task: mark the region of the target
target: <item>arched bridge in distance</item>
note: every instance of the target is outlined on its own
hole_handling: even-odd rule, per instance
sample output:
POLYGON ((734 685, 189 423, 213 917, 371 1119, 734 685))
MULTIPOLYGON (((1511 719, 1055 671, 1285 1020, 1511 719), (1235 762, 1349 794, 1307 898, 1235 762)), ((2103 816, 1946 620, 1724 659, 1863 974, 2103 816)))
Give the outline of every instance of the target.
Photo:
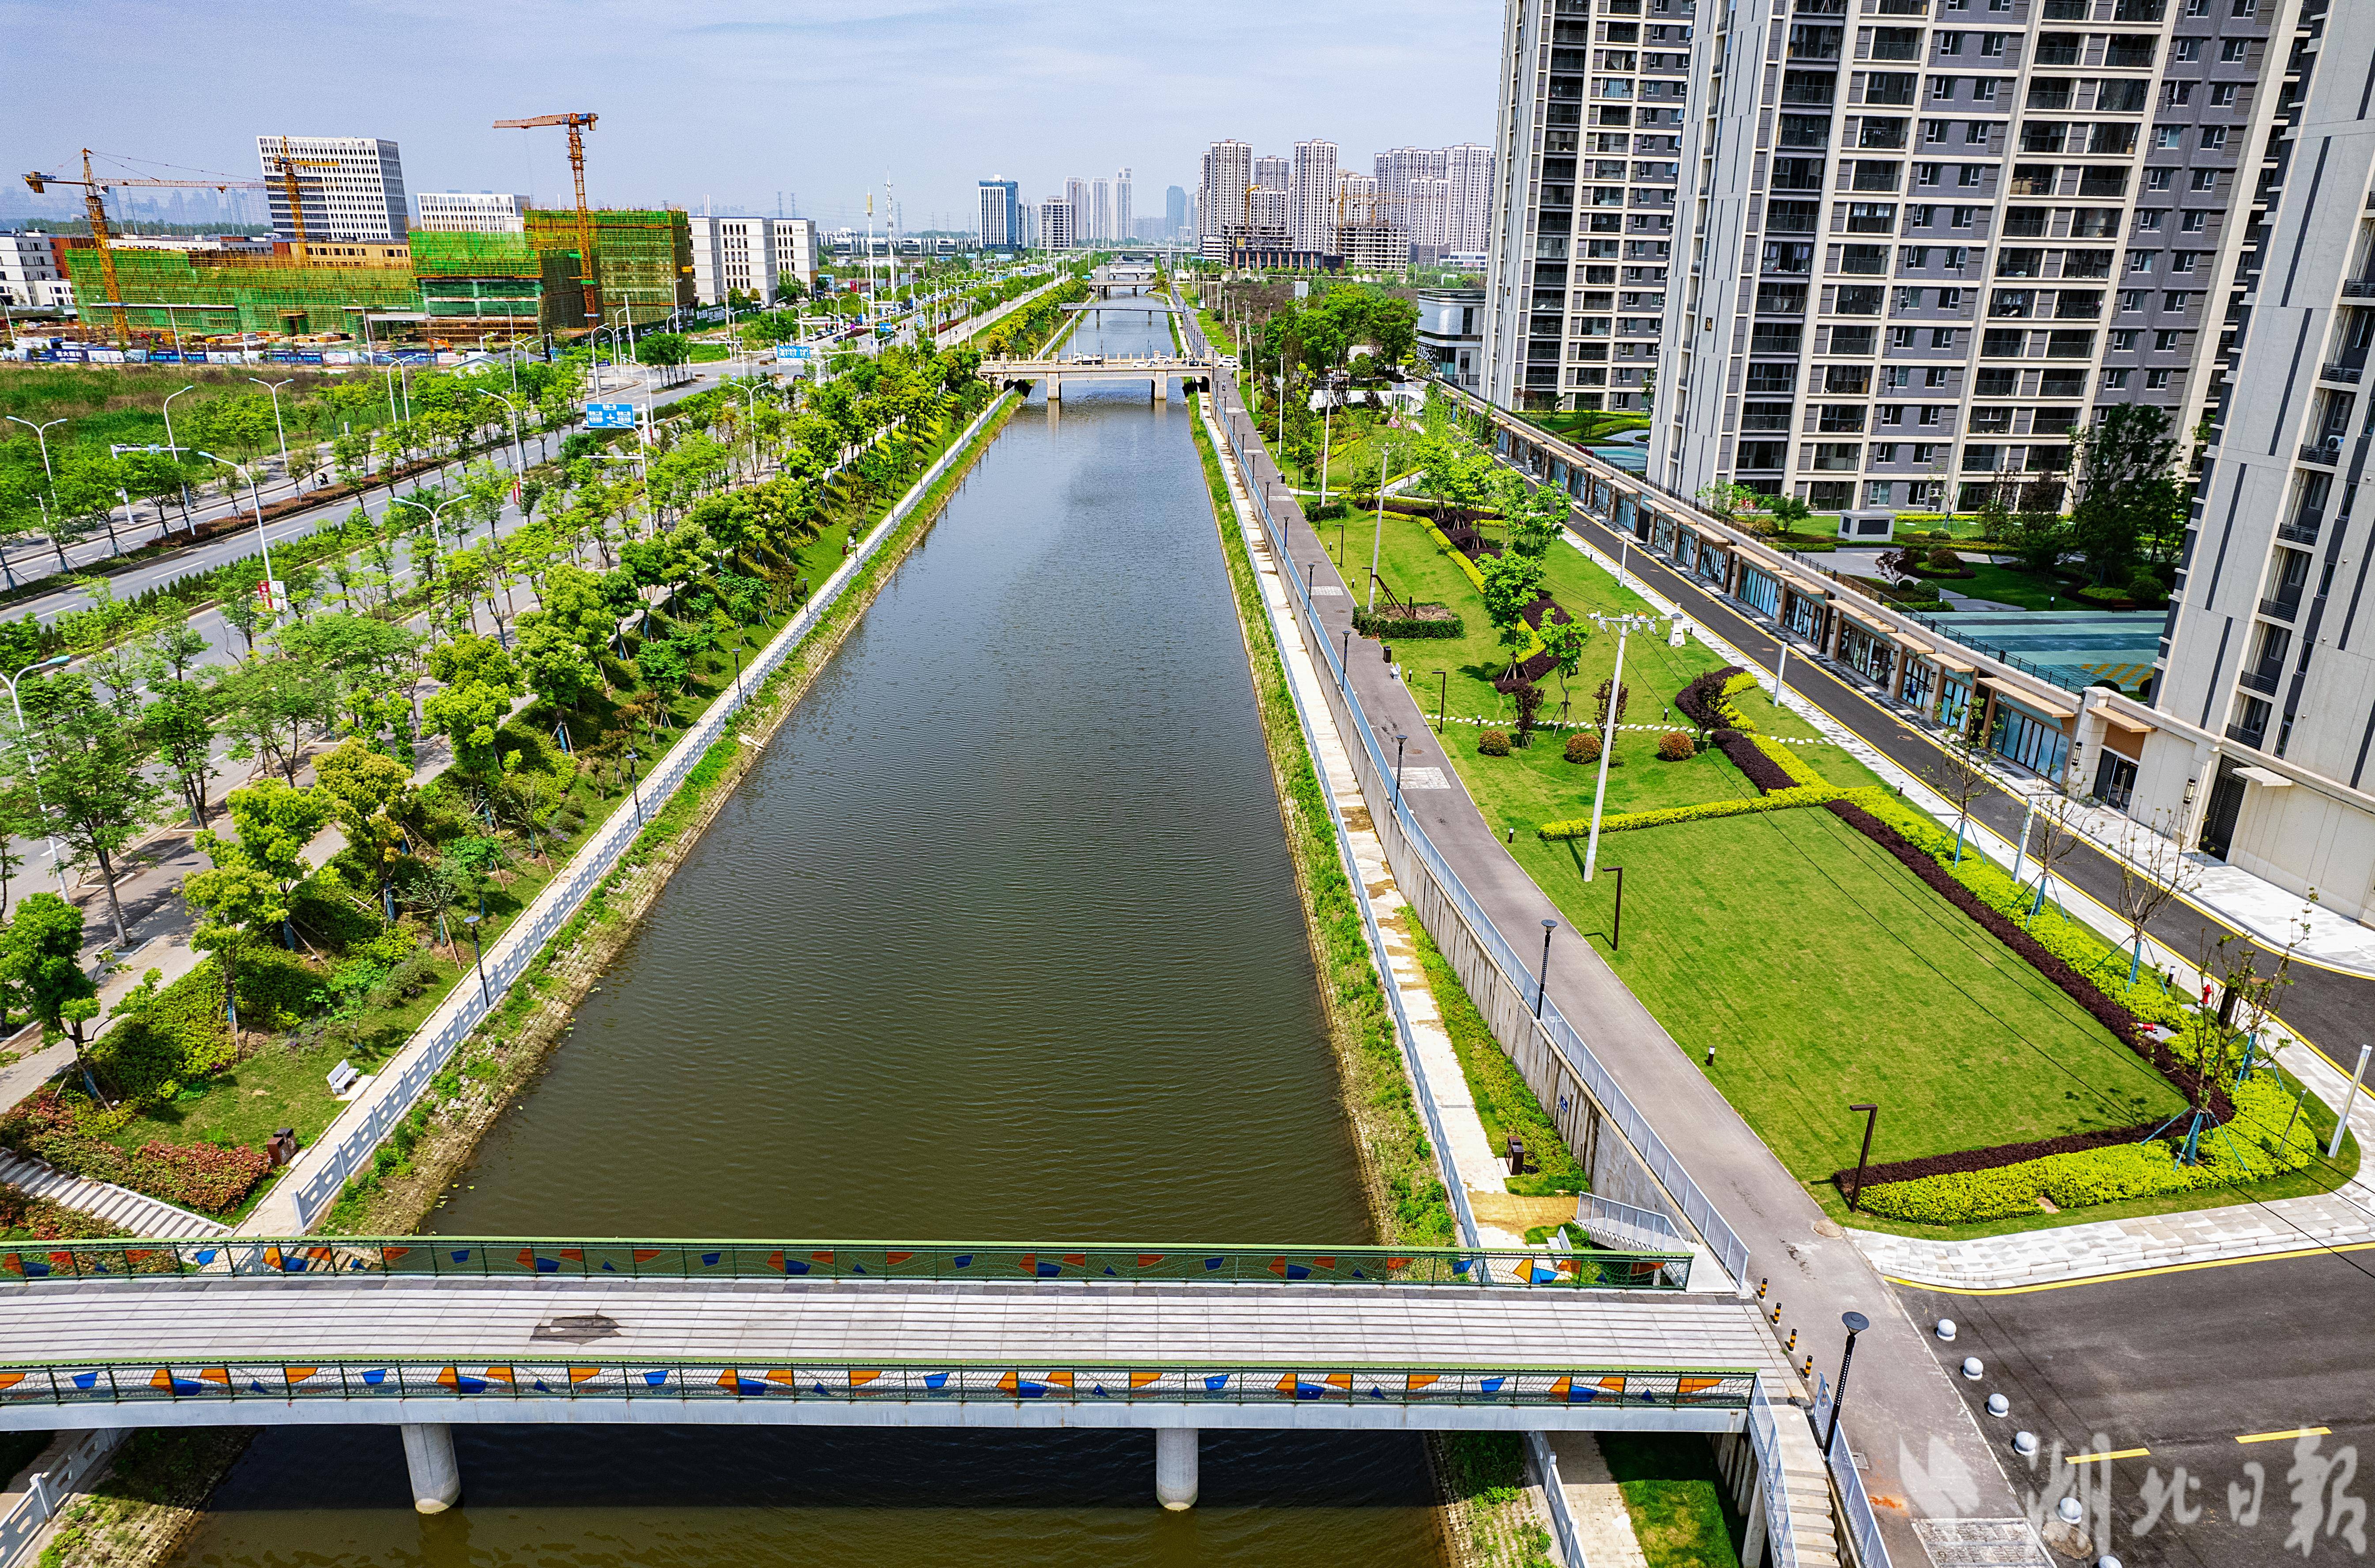
POLYGON ((1691 1291, 1688 1253, 924 1243, 593 1241, 408 1238, 18 1244, 0 1254, 0 1430, 369 1422, 401 1426, 418 1507, 433 1513, 460 1497, 451 1424, 562 1422, 1140 1428, 1156 1432, 1157 1497, 1173 1508, 1193 1503, 1199 1429, 1742 1432, 1755 1405, 1801 1393, 1755 1307, 1730 1291, 1691 1291))

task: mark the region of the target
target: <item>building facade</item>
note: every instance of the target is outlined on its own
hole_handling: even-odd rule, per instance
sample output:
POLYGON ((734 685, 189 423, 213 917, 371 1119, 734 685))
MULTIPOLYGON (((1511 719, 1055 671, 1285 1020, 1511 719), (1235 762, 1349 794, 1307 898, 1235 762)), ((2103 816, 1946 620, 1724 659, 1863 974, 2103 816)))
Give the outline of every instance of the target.
POLYGON ((1188 196, 1183 187, 1174 184, 1166 187, 1163 222, 1164 235, 1173 238, 1187 237, 1191 231, 1188 212, 1188 196))
POLYGON ((1132 212, 1132 171, 1125 167, 1119 170, 1114 186, 1114 206, 1112 238, 1125 242, 1137 237, 1132 212))
POLYGON ((1199 240, 1225 239, 1233 227, 1242 229, 1248 219, 1247 194, 1255 183, 1252 150, 1248 143, 1232 139, 1211 142, 1203 157, 1197 209, 1199 240))
POLYGON ((432 232, 525 232, 525 214, 529 205, 528 196, 519 194, 424 192, 415 197, 419 213, 413 228, 432 232))
POLYGON ((1702 63, 1748 49, 1766 69, 1732 72, 1691 117, 1683 158, 1706 175, 1690 219, 1688 284, 1671 291, 1667 335, 1677 386, 1652 431, 1651 476, 1688 493, 1722 484, 1799 497, 1842 518, 1842 533, 1885 536, 1896 511, 1971 510, 1993 496, 2027 508, 2060 503, 2072 432, 2112 403, 2152 403, 2187 431, 2204 413, 2236 267, 2263 200, 2255 160, 2280 111, 2286 50, 2270 40, 2298 0, 2043 0, 2018 10, 1925 17, 1786 13, 1776 0, 1731 10, 1700 42, 1702 63))
POLYGON ((692 257, 694 297, 699 304, 718 304, 733 298, 771 305, 790 291, 786 286, 797 280, 800 293, 813 290, 816 279, 818 246, 815 223, 808 219, 695 215, 688 218, 692 257))
POLYGON ((978 197, 978 233, 980 244, 984 250, 1012 251, 1023 243, 1019 218, 1019 183, 1008 180, 991 179, 979 182, 978 197))
POLYGON ((18 309, 71 311, 75 306, 73 286, 52 236, 45 233, 0 233, 0 300, 18 309))
POLYGON ((257 147, 276 238, 296 241, 297 214, 291 212, 283 165, 285 159, 295 178, 305 239, 315 242, 400 241, 408 230, 409 208, 397 145, 390 140, 370 138, 258 136, 257 147))
POLYGON ((1480 390, 1480 374, 1487 292, 1483 289, 1419 289, 1416 298, 1419 313, 1415 335, 1419 353, 1436 367, 1436 374, 1472 393, 1480 390))
POLYGON ((1294 249, 1321 253, 1336 252, 1336 197, 1338 186, 1338 145, 1329 140, 1311 139, 1294 143, 1288 177, 1289 229, 1294 249))
POLYGON ((1038 204, 1036 247, 1050 252, 1066 252, 1075 249, 1078 242, 1073 230, 1075 209, 1069 198, 1052 197, 1038 204))

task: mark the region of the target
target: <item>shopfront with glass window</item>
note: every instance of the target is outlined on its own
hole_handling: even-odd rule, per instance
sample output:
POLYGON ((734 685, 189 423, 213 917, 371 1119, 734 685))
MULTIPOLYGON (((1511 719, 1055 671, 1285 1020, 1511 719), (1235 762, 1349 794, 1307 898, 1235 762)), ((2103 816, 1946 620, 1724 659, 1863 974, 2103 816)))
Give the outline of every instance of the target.
POLYGON ((1793 587, 1790 595, 1784 622, 1788 631, 1798 637, 1811 642, 1818 640, 1823 601, 1819 596, 1793 587))
POLYGON ((1885 633, 1850 616, 1842 628, 1839 652, 1842 662, 1873 683, 1885 689, 1892 678, 1896 650, 1885 633))
POLYGON ((2059 781, 2068 756, 2069 738, 2063 727, 2064 720, 2007 695, 2003 690, 1992 689, 1993 698, 1988 737, 1988 747, 1999 756, 2050 781, 2059 781))
POLYGON ((1778 618, 1780 605, 1780 587, 1777 579, 1767 572, 1754 567, 1743 566, 1737 597, 1751 607, 1768 617, 1778 618))

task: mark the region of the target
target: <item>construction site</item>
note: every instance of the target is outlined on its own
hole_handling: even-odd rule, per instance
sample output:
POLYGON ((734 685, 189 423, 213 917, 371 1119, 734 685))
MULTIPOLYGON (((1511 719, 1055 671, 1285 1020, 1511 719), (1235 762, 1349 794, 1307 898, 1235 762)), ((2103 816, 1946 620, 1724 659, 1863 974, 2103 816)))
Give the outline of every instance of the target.
POLYGON ((573 207, 527 209, 522 232, 413 232, 365 242, 320 233, 314 169, 333 166, 292 154, 289 137, 264 138, 266 180, 183 180, 93 174, 90 149, 83 151, 81 178, 29 172, 25 183, 38 195, 51 184, 81 189, 91 238, 65 242, 62 260, 73 286, 81 338, 130 348, 237 340, 469 341, 490 335, 565 336, 602 326, 648 326, 696 303, 691 226, 683 210, 597 208, 585 202, 584 136, 597 122, 590 112, 498 122, 497 128, 565 128, 577 200, 573 207), (122 243, 112 232, 104 196, 116 186, 201 186, 269 191, 288 229, 266 254, 254 244, 150 250, 122 243))

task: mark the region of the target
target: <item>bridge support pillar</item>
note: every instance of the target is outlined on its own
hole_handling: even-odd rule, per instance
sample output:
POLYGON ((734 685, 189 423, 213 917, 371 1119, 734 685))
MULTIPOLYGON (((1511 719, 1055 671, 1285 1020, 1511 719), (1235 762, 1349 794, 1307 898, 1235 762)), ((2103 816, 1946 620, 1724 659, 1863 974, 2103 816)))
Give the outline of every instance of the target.
POLYGON ((1155 1430, 1155 1465, 1157 1499, 1165 1509, 1181 1512, 1193 1506, 1198 1497, 1199 1432, 1196 1428, 1164 1428, 1155 1430))
POLYGON ((1165 400, 1167 378, 1162 375, 1156 375, 1152 378, 1152 403, 1158 405, 1163 404, 1165 400))
POLYGON ((1057 403, 1061 401, 1061 388, 1060 375, 1051 372, 1046 379, 1046 402, 1057 403))
POLYGON ((442 1513, 459 1502, 461 1488, 449 1425, 438 1424, 402 1424, 400 1429, 416 1511, 426 1515, 442 1513))

